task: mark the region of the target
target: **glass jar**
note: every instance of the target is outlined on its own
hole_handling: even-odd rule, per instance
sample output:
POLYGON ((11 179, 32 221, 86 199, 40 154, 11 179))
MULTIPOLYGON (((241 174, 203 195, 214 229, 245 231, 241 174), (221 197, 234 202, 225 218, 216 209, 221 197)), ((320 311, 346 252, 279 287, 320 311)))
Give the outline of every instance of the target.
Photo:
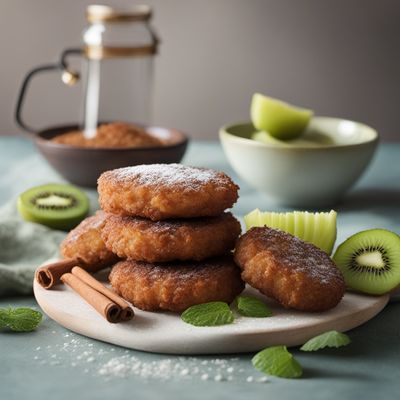
POLYGON ((84 64, 84 86, 83 129, 86 137, 93 137, 100 122, 122 121, 149 124, 151 119, 151 113, 153 82, 153 58, 157 51, 158 39, 149 24, 152 14, 150 6, 141 5, 135 6, 128 11, 118 11, 108 6, 92 5, 87 8, 87 18, 89 25, 83 34, 85 60, 84 64))

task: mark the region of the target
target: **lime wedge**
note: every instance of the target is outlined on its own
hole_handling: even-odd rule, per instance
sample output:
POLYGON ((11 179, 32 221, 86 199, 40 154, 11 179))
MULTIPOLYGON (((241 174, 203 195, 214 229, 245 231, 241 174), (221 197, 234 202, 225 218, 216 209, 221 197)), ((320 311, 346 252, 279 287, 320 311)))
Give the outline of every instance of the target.
POLYGON ((308 124, 313 114, 313 110, 295 107, 277 99, 271 98, 255 92, 253 96, 251 106, 251 116, 252 122, 257 130, 268 132, 271 136, 277 139, 286 140, 293 139, 301 135, 308 124))
POLYGON ((256 131, 258 132, 254 132, 251 136, 251 139, 255 140, 259 142, 271 145, 284 146, 286 147, 290 145, 288 142, 280 140, 277 139, 267 132, 265 131, 256 131))

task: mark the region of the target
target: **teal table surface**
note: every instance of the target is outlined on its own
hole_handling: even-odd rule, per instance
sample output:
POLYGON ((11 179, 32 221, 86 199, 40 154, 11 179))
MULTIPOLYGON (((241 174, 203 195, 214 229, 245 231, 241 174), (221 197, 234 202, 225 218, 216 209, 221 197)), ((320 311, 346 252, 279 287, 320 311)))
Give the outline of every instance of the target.
MULTIPOLYGON (((61 327, 47 317, 33 333, 17 333, 0 332, 0 400, 23 399, 173 399, 308 399, 397 399, 400 391, 400 303, 392 302, 373 320, 349 332, 352 343, 345 348, 307 353, 292 348, 293 353, 303 367, 304 375, 301 379, 291 380, 269 377, 267 381, 251 365, 252 354, 182 357, 147 353, 125 349, 79 336, 61 327)), ((338 212, 338 242, 357 230, 378 227, 400 231, 400 144, 381 144, 370 168, 336 208, 338 212)), ((36 151, 32 143, 22 138, 0 137, 0 205, 7 202, 32 185, 63 180, 46 163, 36 151)), ((235 214, 241 216, 254 208, 280 210, 278 206, 268 203, 262 194, 256 192, 239 179, 229 167, 219 144, 215 142, 192 142, 183 163, 224 170, 231 175, 241 188, 239 201, 234 209, 235 214)), ((33 297, 0 298, 0 308, 10 305, 38 307, 33 297)), ((89 191, 93 210, 96 206, 96 191, 89 191)))

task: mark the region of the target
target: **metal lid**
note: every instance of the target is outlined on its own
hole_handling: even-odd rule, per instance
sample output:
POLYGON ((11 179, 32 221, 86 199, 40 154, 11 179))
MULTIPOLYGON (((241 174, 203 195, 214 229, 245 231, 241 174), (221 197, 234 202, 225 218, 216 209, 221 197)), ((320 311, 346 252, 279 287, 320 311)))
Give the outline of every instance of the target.
POLYGON ((102 5, 88 5, 86 12, 86 17, 89 23, 100 22, 118 22, 147 21, 151 18, 152 14, 152 10, 150 6, 146 5, 135 5, 131 7, 124 9, 118 9, 110 6, 102 5))

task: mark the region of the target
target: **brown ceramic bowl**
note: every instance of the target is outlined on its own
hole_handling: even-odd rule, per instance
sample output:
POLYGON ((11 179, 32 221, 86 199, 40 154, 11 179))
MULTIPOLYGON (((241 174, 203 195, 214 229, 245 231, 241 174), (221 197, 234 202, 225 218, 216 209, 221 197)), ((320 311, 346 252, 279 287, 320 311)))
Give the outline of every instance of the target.
POLYGON ((181 161, 187 147, 188 139, 186 135, 176 130, 172 129, 157 127, 148 128, 156 135, 163 139, 167 144, 161 147, 131 148, 93 148, 75 147, 63 144, 56 143, 48 140, 63 133, 81 129, 76 125, 63 125, 43 130, 37 133, 35 137, 35 143, 41 153, 52 167, 60 173, 66 180, 77 185, 87 187, 96 187, 99 175, 104 171, 122 167, 144 164, 163 163, 177 163, 181 161))

